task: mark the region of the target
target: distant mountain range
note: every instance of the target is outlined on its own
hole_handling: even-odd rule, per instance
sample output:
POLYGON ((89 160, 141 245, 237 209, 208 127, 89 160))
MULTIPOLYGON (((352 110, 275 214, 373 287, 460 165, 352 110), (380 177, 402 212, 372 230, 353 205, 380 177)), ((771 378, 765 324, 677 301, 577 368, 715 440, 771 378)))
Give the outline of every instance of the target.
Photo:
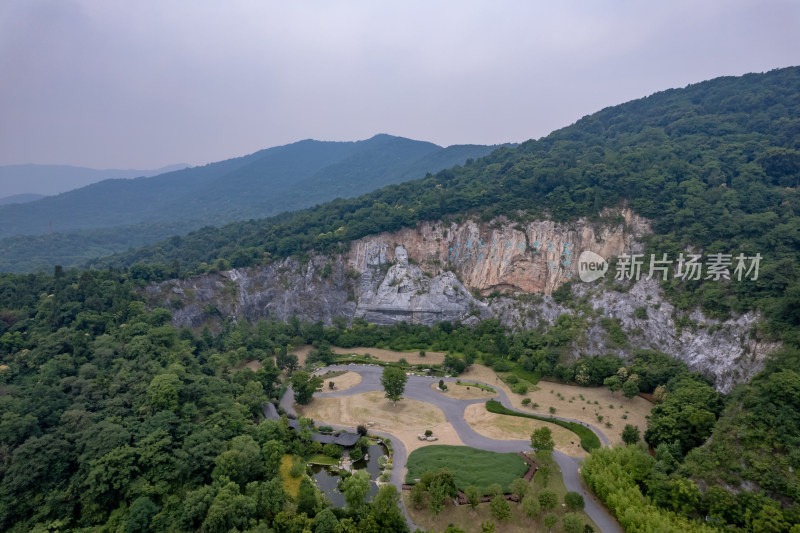
POLYGON ((487 155, 500 146, 458 145, 445 148, 426 142, 381 134, 366 140, 354 142, 327 142, 306 140, 207 165, 168 172, 152 178, 107 179, 75 190, 29 202, 0 206, 0 271, 26 271, 51 267, 56 264, 71 266, 92 258, 155 242, 164 238, 210 225, 215 226, 234 221, 261 218, 308 207, 338 198, 354 197, 381 187, 414 179, 487 155))
POLYGON ((0 166, 0 205, 11 203, 8 197, 16 197, 12 203, 22 203, 35 200, 40 198, 25 198, 25 196, 48 196, 58 194, 89 185, 106 179, 126 179, 140 177, 149 177, 188 167, 188 164, 182 163, 151 170, 137 170, 133 169, 123 170, 113 169, 101 170, 89 168, 61 165, 39 165, 33 164, 0 166))
POLYGON ((0 198, 0 206, 5 205, 26 203, 34 201, 39 200, 46 197, 46 195, 38 194, 34 194, 22 193, 0 198))

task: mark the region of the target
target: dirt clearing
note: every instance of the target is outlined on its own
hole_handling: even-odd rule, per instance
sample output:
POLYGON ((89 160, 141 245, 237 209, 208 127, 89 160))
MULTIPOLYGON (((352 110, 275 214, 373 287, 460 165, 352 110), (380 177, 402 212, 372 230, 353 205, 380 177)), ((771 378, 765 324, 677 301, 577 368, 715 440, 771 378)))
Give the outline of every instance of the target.
POLYGON ((613 444, 622 444, 621 434, 626 424, 637 425, 642 435, 647 427, 646 417, 654 405, 638 396, 627 400, 619 390, 613 396, 606 387, 585 387, 541 381, 537 384, 538 390, 522 395, 513 393, 505 383, 489 368, 476 364, 458 378, 465 380, 472 380, 486 383, 493 387, 504 391, 516 409, 538 415, 550 416, 550 407, 555 408, 555 416, 570 418, 591 424, 600 429, 613 444), (538 403, 538 407, 522 406, 523 398, 531 398, 531 405, 538 403), (611 423, 611 427, 607 427, 606 423, 611 423))
POLYGON ((438 391, 438 382, 432 384, 431 388, 435 390, 444 396, 459 399, 471 400, 474 399, 485 399, 487 400, 493 398, 496 394, 471 386, 457 385, 452 382, 446 382, 447 390, 445 391, 438 391))
POLYGON ((441 364, 444 360, 445 354, 438 352, 426 352, 424 357, 420 356, 419 351, 407 352, 402 352, 375 348, 363 347, 346 348, 332 347, 332 351, 337 354, 354 354, 361 355, 368 354, 372 357, 381 361, 392 362, 396 362, 403 358, 410 364, 441 364))
POLYGON ((337 392, 346 390, 356 385, 362 381, 362 376, 355 372, 348 371, 343 374, 330 378, 323 374, 320 375, 324 380, 322 392, 337 392), (335 386, 332 390, 329 385, 330 382, 333 382, 335 386))
POLYGON ((490 438, 500 440, 525 440, 529 441, 533 430, 543 427, 547 427, 551 430, 556 450, 574 457, 585 457, 586 453, 580 445, 580 438, 574 433, 560 426, 542 421, 487 412, 484 403, 468 405, 464 412, 464 419, 477 433, 490 438))
POLYGON ((400 400, 395 407, 390 400, 386 399, 380 390, 343 397, 315 397, 308 406, 295 406, 299 415, 312 418, 318 423, 339 424, 354 427, 364 424, 368 428, 390 433, 401 439, 409 453, 415 449, 430 444, 444 444, 463 445, 460 439, 439 408, 426 402, 408 399, 400 400), (439 440, 431 442, 418 440, 417 435, 425 432, 430 429, 439 440), (369 426, 370 421, 375 425, 369 426))

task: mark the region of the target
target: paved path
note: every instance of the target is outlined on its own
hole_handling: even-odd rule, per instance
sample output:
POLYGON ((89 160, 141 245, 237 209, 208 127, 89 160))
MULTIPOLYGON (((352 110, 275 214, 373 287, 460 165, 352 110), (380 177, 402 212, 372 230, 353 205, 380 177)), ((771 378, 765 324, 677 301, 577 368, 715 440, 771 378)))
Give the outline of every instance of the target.
MULTIPOLYGON (((447 420, 453 427, 464 444, 471 447, 496 452, 511 452, 530 451, 530 441, 490 439, 475 432, 463 418, 464 409, 470 404, 486 402, 485 399, 462 400, 445 396, 430 387, 440 379, 424 376, 409 376, 403 397, 428 402, 440 408, 444 413, 447 420)), ((592 493, 586 491, 581 483, 579 470, 581 461, 554 450, 553 458, 561 469, 566 489, 583 495, 585 502, 585 511, 600 529, 602 533, 623 533, 622 529, 605 508, 592 493)), ((329 371, 351 371, 359 373, 363 381, 345 391, 317 393, 315 397, 336 397, 347 396, 383 389, 379 381, 384 368, 376 365, 332 365, 316 371, 320 374, 329 371)), ((391 480, 401 491, 407 458, 405 447, 400 439, 389 434, 382 434, 391 437, 394 454, 391 480)), ((290 387, 279 403, 286 412, 296 414, 293 405, 293 393, 290 387)), ((561 420, 579 423, 592 429, 606 446, 610 443, 607 438, 597 427, 573 419, 558 417, 552 417, 561 420)), ((508 408, 521 412, 513 408, 510 401, 504 392, 498 389, 495 398, 508 408)), ((417 528, 404 508, 402 508, 412 532, 417 528)), ((444 382, 455 382, 456 378, 444 378, 444 382)))

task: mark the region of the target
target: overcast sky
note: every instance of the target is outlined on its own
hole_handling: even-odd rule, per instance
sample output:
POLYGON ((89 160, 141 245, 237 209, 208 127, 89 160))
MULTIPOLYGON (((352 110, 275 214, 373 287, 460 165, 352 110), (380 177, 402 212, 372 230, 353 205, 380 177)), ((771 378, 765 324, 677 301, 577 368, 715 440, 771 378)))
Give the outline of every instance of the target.
POLYGON ((251 0, 0 0, 0 164, 65 164, 103 168, 154 168, 173 163, 203 164, 302 139, 359 140, 384 132, 446 145, 466 143, 493 144, 541 137, 603 107, 723 75, 735 75, 800 64, 800 0, 528 1, 430 1, 299 2, 251 0))

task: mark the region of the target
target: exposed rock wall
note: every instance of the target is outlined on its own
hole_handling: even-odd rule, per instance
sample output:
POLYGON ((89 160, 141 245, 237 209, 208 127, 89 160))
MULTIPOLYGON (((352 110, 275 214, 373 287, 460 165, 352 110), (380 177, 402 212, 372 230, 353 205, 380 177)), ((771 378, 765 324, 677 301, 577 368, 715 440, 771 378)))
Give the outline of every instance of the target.
POLYGON ((606 211, 605 222, 592 223, 585 219, 566 224, 545 220, 532 221, 524 225, 500 219, 485 223, 467 221, 461 224, 436 222, 423 222, 415 228, 406 228, 394 233, 384 233, 371 236, 353 242, 347 258, 352 267, 363 273, 377 258, 391 262, 395 260, 394 247, 399 244, 425 271, 436 274, 451 268, 467 287, 487 294, 495 290, 531 292, 549 294, 563 283, 576 275, 576 262, 581 251, 590 250, 604 257, 641 251, 639 239, 650 230, 647 221, 627 210, 606 211))
MULTIPOLYGON (((560 314, 576 312, 555 302, 550 294, 564 282, 577 276, 577 257, 587 249, 607 258, 641 251, 641 237, 649 231, 648 222, 625 210, 605 213, 604 221, 592 222, 582 219, 568 225, 542 220, 521 224, 502 219, 485 222, 469 220, 459 224, 423 223, 414 228, 371 236, 353 242, 348 253, 334 257, 316 256, 304 264, 290 257, 267 265, 165 282, 146 289, 153 305, 172 304, 175 325, 197 327, 228 316, 250 321, 272 317, 284 321, 292 316, 328 324, 338 315, 350 320, 359 316, 376 325, 401 321, 430 324, 445 320, 472 323, 495 316, 509 326, 528 329, 552 324, 560 314), (479 300, 473 293, 491 297, 479 300)), ((696 310, 690 315, 691 327, 677 328, 675 317, 684 315, 665 300, 656 282, 642 279, 625 292, 614 291, 607 283, 575 283, 573 293, 588 299, 594 311, 583 318, 588 322, 584 334, 574 345, 573 356, 614 353, 627 357, 636 348, 656 349, 680 358, 692 368, 714 378, 719 389, 727 392, 735 384, 747 380, 762 367, 764 358, 777 347, 753 336, 759 315, 750 313, 721 322, 708 319, 696 310), (611 346, 597 315, 617 319, 630 340, 628 347, 611 346), (648 318, 637 318, 636 308, 646 307, 648 318)))

